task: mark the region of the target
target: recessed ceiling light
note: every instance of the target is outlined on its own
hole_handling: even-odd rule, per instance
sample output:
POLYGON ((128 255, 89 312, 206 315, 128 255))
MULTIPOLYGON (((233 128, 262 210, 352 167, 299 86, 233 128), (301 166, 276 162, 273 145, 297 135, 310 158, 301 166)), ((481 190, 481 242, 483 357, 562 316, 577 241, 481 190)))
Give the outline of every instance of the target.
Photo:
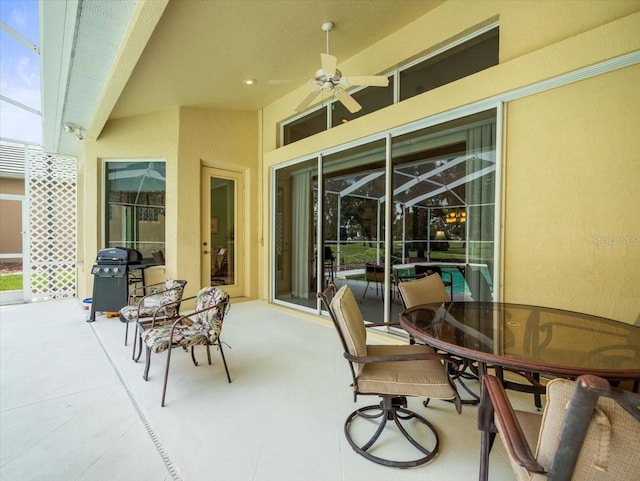
POLYGON ((258 81, 255 79, 246 79, 242 82, 246 85, 253 85, 258 81))

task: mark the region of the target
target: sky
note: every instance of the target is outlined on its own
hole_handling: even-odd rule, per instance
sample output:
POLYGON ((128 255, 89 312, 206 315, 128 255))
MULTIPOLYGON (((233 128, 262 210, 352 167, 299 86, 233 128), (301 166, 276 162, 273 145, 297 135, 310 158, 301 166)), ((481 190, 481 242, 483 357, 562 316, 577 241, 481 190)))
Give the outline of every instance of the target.
MULTIPOLYGON (((41 112, 40 57, 29 49, 4 30, 0 30, 0 92, 3 97, 7 97, 37 110, 41 112)), ((12 139, 40 145, 42 141, 42 122, 40 116, 24 110, 4 101, 0 101, 0 136, 4 139, 12 139)), ((0 17, 2 21, 27 38, 32 43, 40 47, 38 17, 38 0, 0 0, 0 17)))

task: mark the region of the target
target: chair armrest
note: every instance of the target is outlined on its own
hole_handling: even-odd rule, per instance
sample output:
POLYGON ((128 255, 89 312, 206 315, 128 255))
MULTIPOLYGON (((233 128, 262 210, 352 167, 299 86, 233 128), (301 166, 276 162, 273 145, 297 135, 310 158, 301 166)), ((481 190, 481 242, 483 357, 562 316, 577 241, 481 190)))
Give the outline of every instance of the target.
MULTIPOLYGON (((171 331, 171 335, 170 340, 172 337, 174 328, 180 324, 185 324, 189 325, 193 324, 193 320, 190 318, 198 314, 211 310, 211 309, 221 307, 219 302, 217 304, 209 306, 203 309, 197 310, 181 316, 172 324, 171 331)), ((230 308, 230 304, 228 301, 224 307, 223 315, 226 315, 230 308)), ((198 296, 193 296, 193 297, 185 299, 186 300, 195 298, 198 296)))
POLYGON ((365 322, 365 328, 377 327, 394 326, 399 326, 401 322, 397 321, 391 321, 387 322, 365 322))
POLYGON ((348 353, 344 353, 344 357, 351 362, 362 363, 392 362, 401 361, 429 360, 436 359, 451 364, 459 364, 457 361, 442 355, 434 352, 433 353, 419 352, 421 353, 409 354, 386 355, 382 356, 355 356, 348 353))
POLYGON ((181 303, 183 299, 178 300, 163 304, 161 302, 157 305, 153 305, 145 306, 144 301, 151 298, 160 296, 164 293, 179 289, 184 289, 181 285, 167 289, 161 290, 155 293, 146 295, 140 298, 138 302, 138 318, 139 316, 139 312, 142 307, 156 307, 158 309, 168 307, 172 305, 181 303))
POLYGON ((545 468, 538 463, 533 454, 525 437, 512 406, 507 396, 501 381, 497 377, 489 375, 482 375, 482 381, 484 394, 488 395, 494 408, 494 417, 499 419, 499 423, 502 427, 501 435, 504 440, 505 447, 509 453, 510 457, 530 472, 542 473, 546 472, 545 468))
MULTIPOLYGON (((191 296, 189 297, 180 299, 180 300, 169 303, 159 306, 155 309, 154 314, 151 318, 146 318, 146 321, 142 321, 147 325, 151 319, 151 324, 150 328, 155 327, 155 320, 162 320, 166 321, 168 318, 162 316, 158 317, 158 313, 160 309, 163 309, 170 306, 180 304, 185 301, 192 300, 197 298, 197 296, 191 296)), ((177 319, 179 320, 190 316, 196 314, 195 312, 187 315, 182 315, 177 319)), ((143 323, 138 322, 142 325, 143 323)))

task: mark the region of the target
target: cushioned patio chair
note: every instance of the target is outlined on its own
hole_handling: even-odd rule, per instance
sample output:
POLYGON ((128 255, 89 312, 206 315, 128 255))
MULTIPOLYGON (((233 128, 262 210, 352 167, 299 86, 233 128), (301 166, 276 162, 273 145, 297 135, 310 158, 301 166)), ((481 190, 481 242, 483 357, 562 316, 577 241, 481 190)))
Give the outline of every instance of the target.
POLYGON ((365 297, 371 282, 375 282, 376 292, 376 296, 378 295, 380 287, 380 294, 383 290, 382 286, 384 285, 384 266, 367 263, 365 266, 365 279, 367 283, 363 293, 362 300, 365 297))
POLYGON ((441 277, 446 288, 448 288, 452 298, 453 292, 453 275, 451 272, 443 271, 441 267, 436 265, 426 265, 416 264, 414 267, 415 274, 429 276, 433 274, 437 274, 441 277))
POLYGON ((172 349, 178 347, 185 349, 191 347, 191 355, 194 365, 198 365, 194 352, 195 346, 206 346, 208 362, 211 366, 210 346, 216 346, 220 351, 228 382, 232 383, 226 362, 220 337, 224 318, 230 307, 230 299, 228 294, 223 290, 216 287, 205 287, 194 297, 184 299, 184 301, 196 298, 195 311, 189 314, 181 316, 170 325, 164 325, 156 326, 152 324, 143 332, 141 337, 146 349, 146 360, 143 378, 147 382, 150 367, 151 353, 161 353, 168 349, 162 395, 161 407, 165 405, 166 392, 172 349))
MULTIPOLYGON (((329 313, 339 336, 352 376, 352 387, 355 403, 358 395, 373 395, 382 398, 379 404, 359 408, 348 416, 345 422, 344 430, 347 441, 357 453, 374 462, 388 466, 405 468, 421 465, 433 459, 439 448, 439 438, 435 427, 425 418, 407 408, 407 396, 459 400, 457 393, 447 374, 449 360, 445 357, 435 353, 430 347, 418 345, 371 345, 366 343, 366 325, 354 295, 348 285, 344 285, 336 292, 335 284, 331 284, 318 295, 329 313), (384 430, 393 426, 397 427, 400 434, 410 443, 417 452, 413 459, 395 460, 376 451, 384 450, 390 439, 383 435, 384 441, 376 444, 384 430), (379 422, 372 435, 366 442, 358 442, 351 429, 355 420, 379 422), (412 433, 416 428, 420 431, 417 435, 412 433)), ((456 402, 457 410, 461 412, 461 404, 456 402)))
POLYGON ((496 433, 499 433, 518 481, 611 481, 639 479, 640 467, 640 395, 612 388, 606 380, 592 375, 583 375, 575 381, 555 379, 547 384, 547 402, 543 415, 514 411, 500 380, 494 376, 482 375, 483 393, 478 415, 478 426, 482 433, 480 480, 488 480, 489 455, 496 433))
POLYGON ((437 273, 413 280, 402 281, 399 277, 397 286, 400 293, 401 299, 405 308, 410 308, 418 305, 427 304, 441 305, 450 302, 451 298, 441 278, 437 273))
MULTIPOLYGON (((435 310, 441 305, 451 302, 451 298, 440 275, 436 273, 433 273, 428 276, 413 280, 403 282, 398 279, 398 288, 404 307, 409 308, 426 304, 433 304, 435 310)), ((462 388, 470 395, 461 400, 463 404, 477 404, 479 401, 479 397, 464 381, 465 379, 470 380, 478 380, 477 376, 472 372, 476 369, 469 360, 462 358, 456 358, 460 363, 457 370, 449 372, 454 382, 457 381, 462 388)), ((410 335, 410 343, 414 345, 415 339, 410 335)))
MULTIPOLYGON (((130 291, 130 305, 124 307, 120 310, 119 315, 121 322, 126 323, 125 332, 125 346, 128 342, 129 321, 138 322, 144 319, 149 319, 154 318, 158 323, 162 320, 172 319, 178 316, 181 301, 187 281, 181 280, 168 279, 163 282, 149 285, 144 287, 136 287, 130 291), (151 294, 144 295, 144 292, 149 292, 155 289, 159 289, 151 294)), ((133 347, 133 356, 135 360, 136 344, 134 340, 133 347)), ((139 330, 135 329, 134 335, 139 330)))

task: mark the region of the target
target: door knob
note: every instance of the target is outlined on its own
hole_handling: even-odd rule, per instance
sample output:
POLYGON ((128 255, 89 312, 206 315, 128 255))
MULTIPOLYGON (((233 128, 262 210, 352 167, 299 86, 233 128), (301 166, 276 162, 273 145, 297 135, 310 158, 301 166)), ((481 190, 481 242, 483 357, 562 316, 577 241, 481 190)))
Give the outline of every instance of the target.
POLYGON ((212 252, 210 251, 205 250, 204 249, 203 254, 209 254, 212 252))

